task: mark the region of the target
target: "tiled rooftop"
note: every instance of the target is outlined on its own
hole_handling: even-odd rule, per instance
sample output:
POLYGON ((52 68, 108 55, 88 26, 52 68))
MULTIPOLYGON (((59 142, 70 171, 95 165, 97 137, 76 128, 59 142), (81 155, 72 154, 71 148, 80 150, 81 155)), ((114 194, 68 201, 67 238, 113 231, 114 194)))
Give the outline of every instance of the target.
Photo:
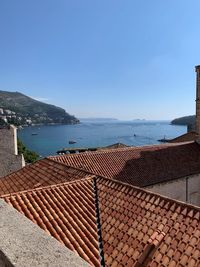
POLYGON ((137 267, 142 266, 149 266, 154 267, 158 266, 167 267, 183 266, 196 267, 200 265, 200 208, 192 206, 154 194, 139 188, 106 178, 98 177, 93 177, 82 180, 77 180, 60 184, 48 186, 2 196, 2 198, 46 231, 68 247, 76 252, 93 266, 100 266, 99 253, 98 249, 102 243, 105 262, 105 266, 133 266, 137 267), (101 232, 101 236, 97 223, 100 218, 101 232), (94 184, 96 184, 97 191, 96 192, 94 184), (97 213, 97 205, 99 209, 97 213))
POLYGON ((98 150, 113 149, 122 148, 129 147, 129 146, 122 143, 114 143, 114 144, 103 147, 98 148, 98 150))
POLYGON ((54 157, 43 159, 1 179, 0 184, 0 194, 3 199, 12 206, 80 256, 93 266, 100 266, 105 262, 105 266, 133 266, 138 267, 145 266, 154 267, 158 266, 167 267, 183 266, 196 267, 200 266, 200 208, 182 203, 147 191, 132 185, 137 184, 141 186, 156 182, 200 172, 200 151, 198 143, 183 143, 178 145, 177 144, 137 148, 124 148, 105 151, 65 156, 54 157))
POLYGON ((52 236, 72 250, 76 252, 81 257, 92 265, 95 266, 100 266, 99 258, 97 230, 95 211, 95 203, 93 191, 93 181, 90 179, 85 179, 84 181, 70 182, 58 185, 50 186, 12 194, 3 197, 7 203, 11 204, 15 208, 22 213, 52 236))
POLYGON ((89 172, 94 174, 121 181, 137 186, 143 187, 175 179, 189 175, 200 173, 200 146, 195 142, 189 142, 185 143, 171 144, 137 147, 131 147, 92 152, 69 155, 51 156, 49 158, 55 161, 61 162, 69 166, 75 167, 89 172))
POLYGON ((160 266, 167 266, 171 267, 180 266, 200 266, 200 225, 199 221, 200 217, 200 209, 185 205, 172 200, 142 190, 131 186, 124 185, 120 183, 103 179, 98 179, 99 199, 101 213, 100 216, 102 228, 102 234, 104 254, 106 266, 125 266, 129 267, 136 266, 149 266, 153 267, 160 266), (151 253, 148 254, 149 249, 151 253))
POLYGON ((0 179, 0 195, 7 194, 14 192, 17 192, 44 186, 57 184, 68 181, 72 181, 77 179, 81 179, 91 177, 91 175, 87 173, 80 170, 76 170, 75 168, 68 167, 63 164, 58 163, 48 159, 43 159, 33 164, 27 166, 5 177, 0 179))
POLYGON ((190 131, 192 132, 189 132, 185 134, 182 135, 170 140, 170 143, 185 142, 191 141, 195 141, 198 140, 199 136, 195 131, 190 131))

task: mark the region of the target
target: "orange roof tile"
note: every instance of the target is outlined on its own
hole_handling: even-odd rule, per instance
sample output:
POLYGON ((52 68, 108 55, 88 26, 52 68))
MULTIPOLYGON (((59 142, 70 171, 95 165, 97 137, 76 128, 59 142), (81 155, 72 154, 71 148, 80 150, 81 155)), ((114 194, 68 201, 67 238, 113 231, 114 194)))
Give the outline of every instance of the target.
POLYGON ((82 178, 91 177, 91 175, 80 170, 76 170, 75 168, 68 167, 63 164, 58 163, 53 161, 49 159, 42 159, 33 164, 31 164, 15 172, 0 179, 0 195, 5 194, 22 191, 39 187, 44 186, 56 184, 68 181, 78 180, 82 178))
POLYGON ((6 201, 68 247, 76 252, 93 266, 100 266, 100 261, 98 249, 102 238, 105 266, 133 266, 137 267, 142 266, 160 266, 164 267, 181 266, 199 266, 200 262, 199 258, 200 254, 200 208, 199 208, 176 201, 121 182, 99 177, 93 177, 60 184, 2 196, 6 201), (100 218, 101 234, 97 223, 100 218))
POLYGON ((200 212, 200 208, 187 205, 140 189, 113 181, 104 179, 99 179, 97 183, 98 185, 99 204, 101 212, 100 216, 102 228, 103 247, 106 266, 170 266, 200 266, 200 212), (151 254, 146 253, 150 249, 151 254))
POLYGON ((128 145, 121 143, 115 143, 104 147, 97 148, 99 149, 97 150, 115 149, 127 147, 130 147, 128 145))
POLYGON ((69 155, 51 156, 49 158, 55 161, 61 162, 69 166, 75 167, 89 172, 94 174, 121 181, 137 186, 142 187, 182 177, 193 174, 200 173, 200 145, 194 142, 190 142, 188 143, 168 144, 151 146, 137 147, 132 147, 115 149, 93 152, 84 153, 69 155))
POLYGON ((94 266, 100 266, 99 258, 97 230, 93 189, 93 182, 90 178, 83 181, 70 182, 59 185, 43 187, 27 191, 4 196, 5 201, 10 204, 51 235, 64 244, 70 249, 76 252, 81 257, 94 266))
POLYGON ((192 131, 190 132, 189 132, 180 136, 177 137, 168 141, 171 143, 184 142, 191 141, 195 141, 199 139, 199 137, 198 133, 194 132, 196 131, 192 131))

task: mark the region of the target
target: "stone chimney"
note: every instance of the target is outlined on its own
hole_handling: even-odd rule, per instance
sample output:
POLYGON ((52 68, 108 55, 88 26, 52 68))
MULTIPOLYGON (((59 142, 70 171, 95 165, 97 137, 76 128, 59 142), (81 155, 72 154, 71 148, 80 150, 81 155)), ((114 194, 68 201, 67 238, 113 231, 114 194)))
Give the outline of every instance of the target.
POLYGON ((11 125, 3 127, 0 128, 0 152, 2 152, 2 151, 7 154, 9 154, 18 155, 17 142, 17 128, 15 126, 11 125))
POLYGON ((15 126, 11 125, 10 126, 0 127, 0 177, 2 177, 23 167, 25 164, 23 155, 18 155, 17 142, 17 129, 15 126))
POLYGON ((199 65, 195 67, 196 73, 196 132, 197 132, 199 136, 200 134, 200 65, 199 65))

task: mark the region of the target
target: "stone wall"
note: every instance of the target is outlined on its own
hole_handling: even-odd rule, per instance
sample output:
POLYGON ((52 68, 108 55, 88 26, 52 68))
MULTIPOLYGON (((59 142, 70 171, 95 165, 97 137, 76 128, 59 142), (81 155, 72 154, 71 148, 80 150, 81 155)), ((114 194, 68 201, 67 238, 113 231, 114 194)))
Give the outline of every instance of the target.
POLYGON ((25 166, 25 163, 23 155, 15 155, 3 153, 0 153, 0 177, 3 177, 11 173, 20 169, 25 166))
POLYGON ((195 205, 200 206, 200 174, 196 174, 198 175, 194 175, 178 179, 164 183, 157 184, 152 186, 145 187, 145 189, 147 189, 153 192, 175 199, 195 205))
POLYGON ((47 266, 56 267, 86 267, 90 265, 76 254, 67 248, 36 225, 2 200, 0 200, 0 267, 29 267, 27 266, 36 267, 43 267, 47 266))
POLYGON ((16 155, 18 154, 17 145, 17 128, 14 126, 10 125, 10 126, 4 128, 0 128, 0 148, 2 152, 3 150, 5 154, 6 153, 16 155))
POLYGON ((0 177, 2 177, 21 168, 26 165, 23 157, 23 155, 18 155, 17 142, 17 128, 11 125, 11 126, 0 128, 0 177))

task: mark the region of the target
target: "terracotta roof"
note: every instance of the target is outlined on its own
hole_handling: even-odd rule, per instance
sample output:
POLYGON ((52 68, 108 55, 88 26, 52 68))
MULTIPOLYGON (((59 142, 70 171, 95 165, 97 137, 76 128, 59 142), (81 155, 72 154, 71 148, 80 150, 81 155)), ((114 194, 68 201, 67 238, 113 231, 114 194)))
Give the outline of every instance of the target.
POLYGON ((121 184, 121 183, 104 179, 98 179, 98 189, 100 208, 101 212, 100 216, 102 228, 103 247, 106 266, 125 266, 129 267, 136 266, 149 266, 153 267, 160 266, 167 266, 171 267, 180 266, 200 266, 200 209, 169 199, 160 196, 131 186, 121 184))
POLYGON ((15 172, 0 179, 0 195, 15 192, 31 189, 43 186, 52 185, 68 181, 72 181, 78 179, 89 177, 91 177, 91 175, 80 170, 76 170, 75 168, 68 167, 63 164, 53 161, 49 159, 43 159, 33 164, 27 166, 15 172))
POLYGON ((98 150, 113 149, 121 148, 128 147, 129 147, 129 146, 122 143, 117 143, 103 147, 98 148, 98 150))
POLYGON ((10 204, 20 212, 22 213, 52 236, 72 250, 76 252, 81 257, 94 266, 100 266, 99 258, 97 230, 93 189, 93 182, 91 179, 87 180, 66 183, 59 185, 40 188, 10 195, 4 196, 5 201, 10 204))
POLYGON ((116 181, 105 178, 93 178, 34 189, 27 191, 4 196, 3 197, 6 201, 68 247, 76 252, 93 266, 100 266, 98 249, 102 238, 105 266, 133 266, 137 267, 142 266, 157 266, 168 267, 182 266, 197 267, 200 263, 199 259, 200 255, 200 208, 199 208, 166 198, 139 188, 116 181), (101 235, 96 223, 98 220, 99 213, 101 228, 101 235), (94 184, 96 184, 97 191, 96 193, 94 184))
POLYGON ((170 140, 169 142, 172 143, 183 142, 192 141, 196 141, 199 137, 199 135, 194 131, 190 131, 192 132, 189 132, 185 134, 182 135, 170 140))
POLYGON ((150 146, 136 147, 132 147, 115 149, 93 152, 69 155, 64 155, 49 157, 51 159, 55 161, 61 162, 69 166, 75 167, 89 172, 98 175, 122 181, 133 185, 142 187, 175 179, 193 174, 200 173, 200 148, 198 144, 194 142, 187 143, 169 144, 150 146))

